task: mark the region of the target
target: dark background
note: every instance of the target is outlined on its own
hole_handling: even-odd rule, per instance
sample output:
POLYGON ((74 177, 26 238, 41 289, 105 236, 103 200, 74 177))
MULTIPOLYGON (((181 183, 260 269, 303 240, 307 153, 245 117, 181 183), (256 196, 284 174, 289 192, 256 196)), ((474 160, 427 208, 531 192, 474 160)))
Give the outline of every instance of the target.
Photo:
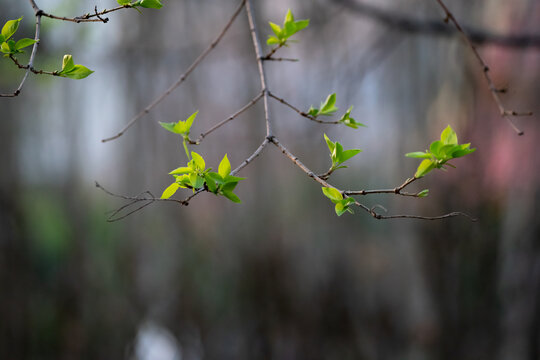
MULTIPOLYGON (((422 150, 449 124, 457 131, 460 142, 471 142, 477 152, 454 162, 458 169, 436 171, 411 186, 411 190, 431 189, 426 199, 379 196, 359 199, 370 207, 380 203, 391 214, 437 215, 460 210, 479 218, 475 224, 462 217, 433 222, 414 220, 377 221, 362 211, 338 217, 318 186, 272 146, 239 175, 248 178, 237 187, 241 205, 203 193, 187 207, 166 203, 154 204, 120 222, 107 223, 107 212, 125 204, 95 188, 95 180, 113 192, 132 196, 148 189, 158 196, 173 179, 166 173, 186 162, 179 140, 156 123, 176 121, 200 110, 192 132, 196 135, 236 111, 258 93, 260 86, 246 16, 242 13, 217 48, 169 98, 115 142, 103 144, 99 140, 112 135, 178 77, 221 30, 239 1, 212 0, 166 1, 163 10, 123 11, 111 14, 109 24, 71 24, 44 18, 36 68, 58 69, 66 52, 96 72, 82 81, 31 75, 20 97, 0 100, 0 359, 534 359, 540 358, 540 169, 538 115, 515 120, 526 134, 519 138, 499 115, 475 58, 460 37, 411 32, 379 21, 340 2, 325 0, 299 1, 253 1, 261 39, 271 32, 267 21, 281 23, 289 7, 298 19, 310 18, 311 26, 294 37, 300 42, 280 51, 277 55, 301 59, 296 63, 267 62, 270 90, 304 110, 337 91, 340 113, 354 104, 353 117, 369 126, 358 130, 312 123, 274 101, 270 104, 277 137, 312 170, 323 173, 330 165, 323 133, 351 148, 365 150, 331 178, 333 185, 349 189, 392 188, 413 174, 419 161, 403 157, 406 152, 422 150)), ((539 111, 540 54, 538 45, 510 47, 484 43, 479 48, 497 85, 510 89, 502 98, 509 109, 539 111)), ((540 34, 540 4, 533 0, 453 0, 447 4, 461 23, 494 34, 540 34)), ((261 102, 195 147, 215 169, 226 152, 234 167, 250 155, 266 135, 261 102)), ((415 21, 443 22, 444 14, 433 0, 369 1, 362 2, 415 21)), ((17 37, 33 37, 34 14, 26 1, 0 0, 0 23, 25 15, 17 37)), ((112 0, 81 2, 44 0, 37 3, 48 13, 71 16, 116 5, 112 0)), ((4 93, 16 88, 23 74, 7 59, 0 59, 0 89, 4 93)))

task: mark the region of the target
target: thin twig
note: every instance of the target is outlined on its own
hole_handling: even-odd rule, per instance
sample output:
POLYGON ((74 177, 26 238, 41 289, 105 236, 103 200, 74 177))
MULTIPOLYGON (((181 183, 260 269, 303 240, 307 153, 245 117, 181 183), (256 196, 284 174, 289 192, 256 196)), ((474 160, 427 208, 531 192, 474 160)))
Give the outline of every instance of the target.
POLYGON ((60 76, 60 75, 57 71, 53 71, 53 72, 41 70, 37 70, 32 67, 28 65, 24 65, 20 64, 16 58, 11 54, 10 53, 9 58, 21 69, 29 69, 32 73, 37 74, 43 75, 60 76))
POLYGON ((234 176, 236 174, 240 171, 245 167, 251 163, 254 159, 258 157, 270 141, 271 138, 267 137, 251 155, 245 160, 236 168, 231 171, 230 175, 234 176))
POLYGON ((262 59, 262 52, 260 43, 257 31, 254 17, 251 2, 251 0, 246 0, 246 11, 250 28, 250 32, 256 56, 258 69, 261 85, 261 90, 263 93, 264 108, 266 127, 266 133, 267 137, 272 137, 273 134, 270 122, 270 117, 268 99, 268 91, 264 63, 262 59))
POLYGON ((278 50, 284 46, 284 43, 282 43, 277 46, 271 49, 270 52, 265 55, 261 57, 261 60, 265 61, 266 60, 271 60, 273 55, 278 51, 276 50, 278 50))
POLYGON ((42 16, 44 16, 52 19, 64 21, 77 23, 92 22, 98 22, 107 23, 109 20, 109 18, 102 18, 103 15, 114 12, 119 10, 133 8, 131 5, 123 5, 110 9, 106 9, 102 11, 98 12, 96 5, 93 14, 88 13, 80 16, 70 18, 68 17, 58 16, 42 12, 42 16))
POLYGON ((511 117, 518 116, 531 116, 533 112, 518 112, 511 110, 507 110, 504 106, 499 96, 500 89, 496 87, 489 73, 490 69, 479 53, 475 46, 472 42, 469 37, 464 31, 452 13, 451 13, 442 0, 436 0, 446 14, 445 22, 451 21, 455 27, 460 33, 465 41, 470 47, 482 68, 484 76, 487 82, 488 86, 493 98, 497 105, 501 116, 506 119, 510 125, 518 135, 522 135, 525 133, 517 127, 512 121, 511 117))
MULTIPOLYGON (((463 216, 469 218, 472 222, 477 220, 462 212, 454 212, 442 215, 441 216, 429 217, 414 215, 381 215, 374 210, 375 207, 369 208, 363 204, 355 200, 355 205, 367 212, 376 219, 391 219, 404 218, 428 220, 435 220, 448 218, 458 216, 463 216)), ((338 189, 319 177, 307 167, 294 155, 274 137, 270 141, 280 149, 282 153, 300 168, 304 172, 310 177, 324 187, 329 187, 338 190, 345 198, 348 197, 347 192, 338 189)), ((392 190, 395 194, 397 190, 399 192, 406 186, 416 180, 414 179, 408 179, 400 186, 392 190)))
POLYGON ((404 196, 416 197, 420 197, 421 191, 414 193, 402 192, 402 190, 410 184, 419 178, 413 177, 407 179, 404 183, 397 187, 393 189, 389 189, 367 190, 354 190, 356 191, 350 190, 344 191, 344 195, 360 195, 381 194, 392 194, 404 196))
POLYGON ((200 144, 203 139, 208 135, 228 122, 234 119, 251 107, 257 103, 259 99, 263 96, 263 92, 261 92, 247 104, 230 116, 216 124, 205 132, 200 134, 200 137, 196 140, 190 140, 190 144, 196 145, 200 144))
POLYGON ((155 100, 136 115, 115 135, 101 140, 102 142, 106 142, 114 140, 120 137, 137 121, 148 113, 169 95, 179 86, 180 86, 202 61, 216 46, 221 40, 228 30, 244 6, 246 1, 247 0, 241 0, 239 5, 229 20, 216 38, 195 60, 188 68, 185 73, 182 74, 177 81, 168 88, 165 92, 158 96, 155 100))
POLYGON ((298 62, 299 60, 300 59, 290 58, 272 58, 274 57, 268 58, 264 57, 260 59, 264 61, 277 61, 281 62, 281 61, 298 62))
POLYGON ((300 110, 282 98, 279 97, 270 92, 269 91, 269 96, 273 98, 279 102, 287 106, 296 112, 301 116, 306 118, 312 121, 323 124, 340 124, 340 122, 338 121, 324 121, 316 118, 300 110))

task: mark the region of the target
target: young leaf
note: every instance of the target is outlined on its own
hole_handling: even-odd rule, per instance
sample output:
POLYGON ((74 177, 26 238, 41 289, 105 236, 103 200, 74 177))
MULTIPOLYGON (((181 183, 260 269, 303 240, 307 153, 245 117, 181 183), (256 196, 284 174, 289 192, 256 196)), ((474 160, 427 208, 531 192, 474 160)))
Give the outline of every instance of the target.
POLYGON ((330 140, 327 136, 328 135, 324 134, 324 138, 326 142, 331 154, 334 153, 335 147, 335 143, 330 140))
POLYGON ((161 0, 141 0, 139 3, 140 6, 146 8, 150 8, 159 9, 163 6, 160 1, 161 0))
POLYGON ((202 156, 197 153, 193 151, 191 153, 195 166, 200 170, 203 171, 205 168, 205 161, 202 156))
POLYGON ((184 131, 188 134, 197 115, 199 111, 198 110, 195 112, 187 118, 185 122, 186 126, 186 131, 184 131))
POLYGON ((435 168, 435 163, 429 159, 425 159, 419 165, 415 174, 415 177, 418 178, 422 177, 428 173, 435 168))
POLYGON ((18 51, 24 48, 32 45, 36 43, 37 41, 33 39, 27 38, 23 38, 16 42, 15 47, 16 50, 18 51))
POLYGON ((449 124, 443 131, 441 134, 441 142, 446 145, 447 144, 457 145, 458 141, 457 136, 453 129, 452 129, 449 124))
POLYGON ((427 159, 431 158, 431 154, 430 153, 422 152, 413 152, 405 154, 406 157, 416 158, 420 158, 427 159))
POLYGON ((346 150, 342 152, 339 156, 339 160, 338 158, 340 164, 353 157, 362 151, 363 150, 357 149, 349 149, 351 150, 346 150))
POLYGON ((75 65, 73 60, 72 55, 67 54, 63 56, 63 61, 62 70, 58 74, 63 77, 74 79, 81 79, 85 78, 94 72, 82 65, 75 65))
POLYGON ((336 202, 338 202, 343 199, 343 195, 337 189, 328 187, 322 187, 322 191, 326 197, 328 197, 331 201, 336 202))
POLYGON ((219 165, 218 172, 222 178, 226 178, 230 173, 231 169, 231 166, 227 156, 227 154, 226 153, 219 165))
POLYGON ((193 170, 189 167, 180 167, 170 172, 169 174, 173 175, 177 175, 189 173, 193 172, 193 170))
POLYGON ((129 5, 131 2, 131 0, 117 0, 117 2, 118 4, 123 6, 124 5, 129 5))
POLYGON ((205 182, 208 188, 208 190, 212 192, 212 193, 216 193, 217 192, 217 188, 216 183, 212 178, 212 177, 207 174, 209 173, 205 174, 204 173, 205 182))
POLYGON ((241 203, 241 201, 238 196, 231 191, 223 191, 223 195, 230 200, 236 203, 241 203))
POLYGON ((282 37, 282 30, 280 26, 272 22, 269 22, 270 26, 271 26, 272 30, 278 39, 282 37))
POLYGON ((159 122, 160 125, 167 130, 173 133, 177 133, 175 129, 175 127, 176 123, 169 123, 159 122))
POLYGON ((65 54, 63 58, 62 70, 60 71, 64 72, 68 72, 74 69, 75 65, 71 54, 65 54))
POLYGON ((180 185, 175 182, 176 183, 173 183, 165 189, 161 196, 161 199, 167 199, 171 197, 177 191, 180 186, 180 185))
POLYGON ((361 123, 357 122, 356 122, 354 118, 350 117, 351 112, 353 108, 353 106, 352 105, 340 119, 339 122, 344 124, 345 125, 354 129, 358 129, 359 126, 365 127, 367 126, 361 123))
POLYGON ((429 189, 425 189, 421 191, 416 195, 420 198, 425 197, 427 197, 429 193, 429 189))
POLYGON ((19 26, 19 24, 22 19, 22 17, 19 18, 14 20, 10 20, 6 22, 2 29, 1 34, 3 37, 3 41, 7 41, 17 30, 19 26))
POLYGON ((224 179, 218 173, 212 172, 210 172, 206 174, 208 176, 216 182, 221 185, 225 183, 224 179))
POLYGON ((269 36, 267 40, 267 45, 276 45, 280 43, 280 41, 277 37, 271 36, 269 36))
POLYGON ((339 108, 335 107, 336 99, 336 93, 332 93, 334 94, 329 94, 324 103, 321 103, 320 114, 329 116, 336 112, 339 108))

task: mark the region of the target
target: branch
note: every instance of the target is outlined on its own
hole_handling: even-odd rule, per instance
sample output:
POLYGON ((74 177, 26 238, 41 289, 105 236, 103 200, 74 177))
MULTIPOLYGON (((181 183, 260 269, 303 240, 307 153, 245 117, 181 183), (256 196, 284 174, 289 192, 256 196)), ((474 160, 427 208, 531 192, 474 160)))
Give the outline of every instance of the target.
POLYGON ((239 5, 229 20, 216 38, 195 60, 188 68, 185 73, 182 74, 177 81, 168 88, 165 92, 160 95, 150 104, 136 115, 115 135, 101 140, 102 142, 106 142, 114 140, 120 137, 136 122, 141 118, 147 114, 157 105, 162 101, 184 82, 187 78, 212 50, 216 47, 233 23, 237 16, 245 5, 246 0, 241 0, 239 5))
POLYGON ((360 195, 381 194, 394 194, 403 196, 418 197, 421 192, 412 193, 402 192, 402 190, 410 184, 419 178, 413 177, 407 179, 404 183, 397 187, 393 189, 368 190, 364 190, 352 191, 354 190, 343 191, 344 195, 360 195))
POLYGON ((24 76, 16 90, 10 94, 0 94, 0 97, 14 97, 18 96, 21 92, 25 82, 29 74, 33 68, 34 60, 36 56, 39 42, 41 25, 41 10, 37 6, 33 0, 30 0, 32 6, 36 13, 35 15, 36 19, 35 34, 34 40, 36 41, 33 45, 31 54, 29 60, 28 64, 26 67, 26 71, 24 76))
MULTIPOLYGON (((387 26, 396 30, 413 34, 422 34, 447 37, 455 35, 458 31, 447 27, 438 20, 422 20, 416 19, 391 11, 379 8, 379 7, 352 0, 330 0, 333 2, 339 4, 360 15, 366 16, 387 26)), ((479 44, 489 44, 512 48, 530 48, 540 49, 540 35, 536 34, 526 34, 504 35, 491 33, 484 30, 466 26, 464 29, 469 36, 472 42, 479 44)))
POLYGON ((60 76, 58 72, 56 71, 51 72, 42 70, 37 70, 32 67, 28 65, 24 65, 20 64, 16 58, 11 54, 10 53, 9 58, 21 69, 29 69, 32 73, 37 74, 47 75, 56 76, 60 76))
POLYGON ((296 112, 303 117, 304 117, 312 121, 323 124, 339 124, 339 121, 326 121, 320 120, 300 110, 286 101, 286 100, 282 99, 270 92, 269 91, 269 96, 273 98, 279 102, 287 106, 296 112))
MULTIPOLYGON (((460 212, 455 212, 433 217, 429 217, 414 215, 381 215, 374 210, 375 207, 369 208, 355 200, 355 205, 367 212, 376 219, 392 219, 403 218, 427 220, 436 220, 460 216, 466 217, 472 221, 477 221, 467 214, 460 212)), ((285 147, 274 137, 270 141, 280 149, 282 153, 310 177, 321 185, 325 187, 335 188, 342 193, 344 197, 347 197, 347 192, 338 189, 319 177, 302 163, 302 162, 285 147)), ((391 191, 393 192, 398 191, 398 193, 409 184, 413 182, 415 178, 408 179, 401 185, 391 191)))
POLYGON ((522 135, 525 133, 515 126, 510 117, 517 116, 531 116, 533 112, 522 112, 522 113, 511 110, 507 110, 502 103, 499 96, 500 89, 496 88, 489 74, 489 67, 480 55, 475 46, 459 24, 456 19, 443 2, 442 0, 436 0, 442 8, 446 14, 445 22, 451 21, 462 36, 473 52, 479 63, 483 69, 483 73, 493 98, 497 105, 501 116, 507 119, 507 120, 510 125, 518 135, 522 135))
POLYGON ((263 58, 261 48, 260 42, 258 37, 251 2, 251 0, 246 0, 246 9, 250 30, 252 40, 256 56, 261 86, 261 90, 263 94, 264 106, 265 119, 266 125, 266 133, 267 137, 272 137, 273 135, 270 122, 270 117, 268 101, 268 91, 265 71, 263 58))
POLYGON ((227 123, 228 122, 234 119, 248 109, 257 103, 259 99, 263 96, 263 92, 261 92, 247 104, 233 114, 228 117, 215 125, 211 128, 205 132, 200 134, 200 137, 196 140, 190 140, 189 143, 193 145, 197 145, 201 143, 204 138, 211 133, 227 123))

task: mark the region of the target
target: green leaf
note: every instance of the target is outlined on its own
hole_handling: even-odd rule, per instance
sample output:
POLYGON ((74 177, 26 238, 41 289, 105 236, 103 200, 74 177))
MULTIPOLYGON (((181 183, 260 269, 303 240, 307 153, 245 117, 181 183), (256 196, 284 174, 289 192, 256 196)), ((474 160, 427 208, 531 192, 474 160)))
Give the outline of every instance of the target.
POLYGON ((176 183, 173 183, 165 189, 161 196, 161 199, 167 199, 171 197, 177 191, 180 186, 180 185, 175 182, 176 183))
POLYGON ((36 43, 37 41, 33 39, 27 38, 23 38, 16 42, 15 47, 16 50, 19 50, 32 45, 36 43))
POLYGON ((441 142, 446 145, 447 144, 457 145, 458 141, 457 136, 453 129, 452 129, 449 124, 443 131, 441 134, 441 142))
POLYGON ((82 65, 77 64, 71 71, 67 72, 63 72, 59 73, 60 76, 78 80, 79 79, 83 79, 87 77, 93 73, 95 71, 93 71, 82 65))
POLYGON ((308 27, 309 23, 309 19, 305 19, 307 20, 300 20, 295 22, 296 29, 296 33, 297 32, 304 29, 304 28, 308 27))
POLYGON ((331 154, 334 153, 335 147, 335 143, 330 140, 327 136, 328 135, 324 134, 324 138, 326 142, 328 147, 331 154))
POLYGON ((282 30, 280 26, 272 22, 269 22, 270 26, 271 26, 272 30, 278 39, 281 38, 282 38, 282 30))
POLYGON ((432 142, 430 146, 430 151, 435 157, 439 158, 440 156, 439 150, 443 145, 444 147, 443 143, 439 140, 435 140, 437 141, 432 142))
POLYGON ((202 156, 197 153, 193 151, 191 153, 195 166, 200 170, 203 171, 205 168, 205 161, 202 156))
POLYGON ((431 158, 431 154, 430 153, 422 152, 411 152, 404 155, 407 157, 416 158, 420 158, 427 159, 431 158))
POLYGON ((421 191, 416 195, 420 198, 427 197, 429 194, 429 189, 425 189, 421 191))
POLYGON ((231 169, 231 166, 227 156, 227 154, 226 153, 219 165, 218 172, 222 178, 226 178, 230 173, 231 169))
POLYGON ((230 200, 236 203, 241 203, 241 201, 238 196, 231 191, 224 191, 223 193, 223 197, 224 196, 230 200))
POLYGON ((0 51, 3 53, 7 54, 11 54, 11 51, 9 46, 7 42, 3 42, 0 46, 0 51))
POLYGON ((208 173, 204 175, 205 181, 208 188, 211 192, 215 193, 217 192, 217 188, 216 183, 212 177, 208 175, 208 173))
POLYGON ((343 195, 337 189, 328 187, 322 187, 322 191, 326 197, 328 197, 331 201, 336 202, 337 202, 343 199, 343 195))
POLYGON ((242 180, 244 180, 247 178, 233 176, 229 175, 228 175, 224 178, 224 182, 227 183, 234 182, 238 182, 242 180))
POLYGON ((131 0, 117 0, 117 2, 118 4, 123 6, 124 5, 129 5, 131 2, 131 0))
POLYGON ((236 187, 238 183, 239 182, 232 181, 234 182, 227 182, 221 186, 221 190, 224 192, 232 192, 236 187))
POLYGON ((313 117, 317 117, 319 114, 319 109, 315 108, 312 105, 308 111, 308 115, 311 115, 313 117))
POLYGON ((139 3, 140 6, 146 8, 150 8, 159 9, 163 6, 160 1, 161 0, 141 0, 139 3))
POLYGON ((211 178, 220 185, 225 183, 224 179, 217 173, 213 172, 208 172, 210 173, 205 174, 211 178))
POLYGON ((337 111, 338 109, 339 108, 335 107, 336 99, 336 93, 334 93, 329 95, 326 99, 324 103, 321 103, 321 107, 320 112, 321 115, 327 115, 327 116, 331 115, 337 111))
POLYGON ((177 175, 189 173, 193 172, 193 170, 189 167, 180 167, 168 173, 171 175, 177 175))
POLYGON ((349 149, 351 150, 346 150, 341 153, 339 157, 339 162, 340 164, 344 162, 353 157, 362 151, 363 150, 357 149, 349 149))
POLYGON ((419 165, 415 174, 415 177, 418 178, 422 177, 434 169, 436 164, 432 161, 428 159, 424 159, 419 165))
POLYGON ((335 145, 335 149, 333 153, 332 154, 332 159, 337 165, 339 162, 340 157, 344 150, 343 151, 343 146, 338 142, 336 142, 335 145))
POLYGON ((269 36, 267 40, 267 45, 275 45, 280 44, 280 40, 276 37, 273 36, 269 36))
POLYGON ((66 54, 65 56, 64 54, 62 68, 61 72, 68 72, 74 69, 75 67, 74 61, 73 60, 72 55, 68 54, 66 54))
POLYGON ((289 9, 288 9, 285 19, 285 23, 292 22, 294 22, 294 17, 291 10, 289 9))
POLYGON ((14 20, 10 20, 6 22, 2 29, 1 34, 3 37, 3 41, 7 41, 17 30, 19 26, 19 24, 22 19, 22 17, 19 18, 14 20))
POLYGON ((185 133, 189 134, 189 132, 196 117, 199 111, 198 110, 191 115, 185 121, 186 130, 185 133))
POLYGON ((173 133, 177 133, 175 129, 175 127, 176 123, 172 122, 173 123, 169 123, 159 122, 160 125, 167 130, 173 133))
POLYGON ((352 113, 353 106, 350 106, 348 110, 346 112, 339 120, 339 122, 344 124, 345 125, 355 129, 358 129, 359 126, 366 127, 364 124, 357 122, 354 118, 350 117, 351 111, 352 113))

